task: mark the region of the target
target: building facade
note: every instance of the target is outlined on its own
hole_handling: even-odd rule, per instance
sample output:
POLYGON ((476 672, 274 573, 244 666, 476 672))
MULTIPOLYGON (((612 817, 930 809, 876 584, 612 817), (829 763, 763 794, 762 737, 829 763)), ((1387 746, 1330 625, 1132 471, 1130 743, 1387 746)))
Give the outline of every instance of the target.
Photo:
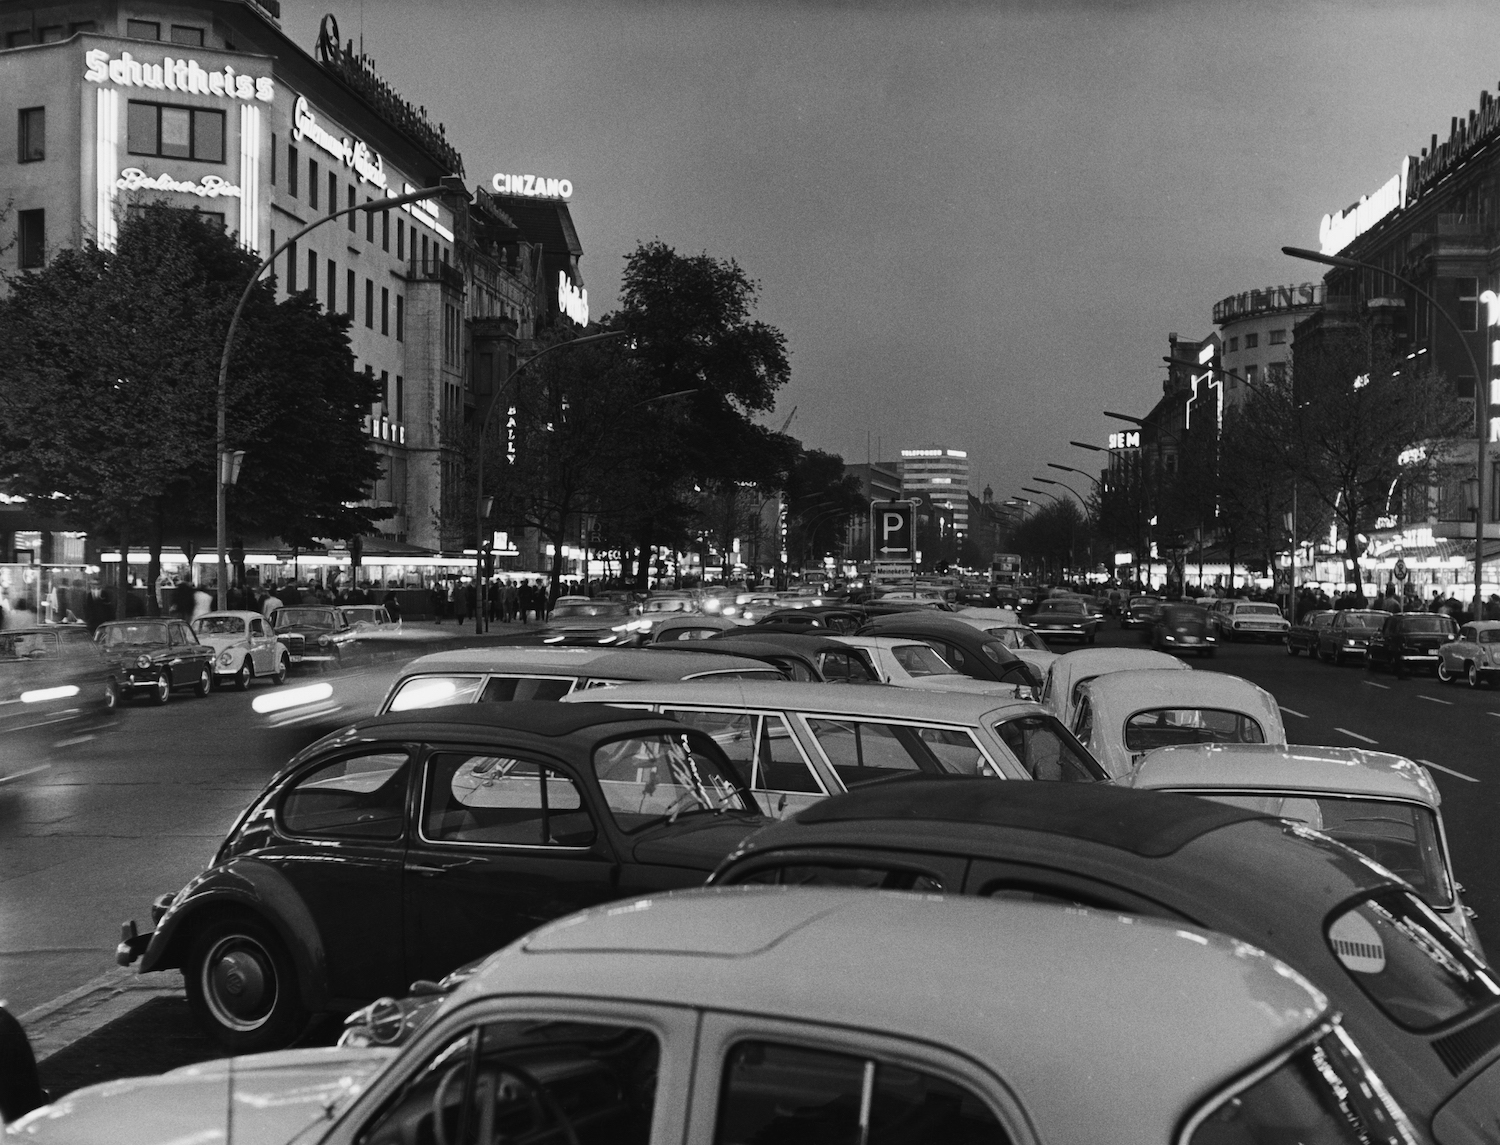
POLYGON ((961 535, 968 534, 968 499, 970 491, 970 470, 967 451, 949 448, 928 447, 901 450, 901 484, 903 497, 920 497, 924 504, 941 510, 942 519, 961 535))
POLYGON ((1283 384, 1289 371, 1293 328, 1323 305, 1324 284, 1308 282, 1242 292, 1222 299, 1213 307, 1213 320, 1218 329, 1219 362, 1224 372, 1223 384, 1226 407, 1232 409, 1242 405, 1259 384, 1283 384))

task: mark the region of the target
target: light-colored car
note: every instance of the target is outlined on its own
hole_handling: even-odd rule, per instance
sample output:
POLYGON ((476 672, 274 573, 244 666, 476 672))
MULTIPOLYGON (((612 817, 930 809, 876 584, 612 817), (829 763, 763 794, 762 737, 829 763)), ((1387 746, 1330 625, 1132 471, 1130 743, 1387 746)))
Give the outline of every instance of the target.
POLYGON ((191 626, 198 639, 214 650, 213 673, 217 685, 231 684, 238 690, 246 689, 254 677, 268 678, 278 685, 285 680, 291 662, 289 650, 278 638, 268 621, 259 613, 249 611, 225 610, 205 613, 192 621, 191 626))
POLYGON ((1351 847, 1407 881, 1473 948, 1480 949, 1469 911, 1460 900, 1462 886, 1454 879, 1438 789, 1423 766, 1398 755, 1355 748, 1234 744, 1207 744, 1157 749, 1146 756, 1120 785, 1206 796, 1218 802, 1301 822, 1351 847))
POLYGON ((1459 678, 1464 678, 1472 689, 1484 682, 1494 683, 1500 676, 1500 621, 1481 621, 1462 624, 1456 640, 1439 646, 1436 670, 1439 679, 1446 683, 1459 678))
POLYGON ((523 700, 556 700, 576 690, 637 681, 744 677, 777 681, 784 678, 775 667, 743 657, 656 649, 515 646, 470 648, 434 653, 414 659, 401 669, 377 713, 478 703, 523 700))
POLYGON ((1036 632, 1018 621, 1008 621, 994 617, 975 615, 975 613, 1014 614, 1008 609, 964 609, 952 617, 968 624, 1000 641, 1021 659, 1037 668, 1043 677, 1060 655, 1049 650, 1044 640, 1036 632))
POLYGON ((1287 1141, 1416 1145, 1412 1124, 1318 991, 1293 969, 1246 943, 1183 924, 1047 904, 829 888, 736 887, 693 890, 598 907, 545 926, 491 957, 448 998, 409 1046, 295 1050, 199 1065, 165 1075, 89 1087, 13 1126, 18 1141, 206 1141, 391 1145, 415 1142, 824 1142, 1039 1143, 1287 1141))
POLYGON ((1078 649, 1059 657, 1048 668, 1040 699, 1066 725, 1071 726, 1077 699, 1077 688, 1096 677, 1116 672, 1143 670, 1164 670, 1173 671, 1192 670, 1183 660, 1170 654, 1147 649, 1115 648, 1078 649))
POLYGON ((1284 641, 1290 625, 1275 604, 1240 600, 1224 600, 1217 603, 1212 615, 1215 624, 1221 636, 1230 641, 1257 639, 1274 642, 1284 641))
POLYGON ((354 630, 357 639, 400 633, 402 629, 401 621, 392 618, 387 608, 383 605, 364 604, 339 606, 350 628, 354 630))
POLYGON ((997 625, 1016 626, 1021 624, 1019 615, 1014 609, 1003 607, 992 607, 967 606, 957 609, 954 615, 964 619, 974 619, 993 622, 997 625))
POLYGON ((1287 741, 1279 707, 1271 693, 1242 678, 1221 673, 1164 669, 1117 672, 1099 676, 1079 686, 1070 728, 1113 778, 1125 777, 1147 753, 1161 747, 1205 743, 1266 743, 1284 746, 1287 741))
MULTIPOLYGON (((879 682, 899 687, 938 691, 952 691, 1012 697, 1019 695, 1019 685, 975 679, 959 672, 927 643, 906 637, 852 636, 830 634, 829 639, 863 650, 866 661, 878 675, 879 682)), ((1026 698, 1033 698, 1028 686, 1026 698)))
POLYGON ((766 813, 780 818, 857 784, 903 775, 952 774, 1093 782, 1106 774, 1052 715, 1035 702, 953 692, 932 692, 884 686, 728 680, 722 683, 698 682, 635 684, 575 691, 564 702, 610 703, 664 712, 711 735, 740 771, 766 813))

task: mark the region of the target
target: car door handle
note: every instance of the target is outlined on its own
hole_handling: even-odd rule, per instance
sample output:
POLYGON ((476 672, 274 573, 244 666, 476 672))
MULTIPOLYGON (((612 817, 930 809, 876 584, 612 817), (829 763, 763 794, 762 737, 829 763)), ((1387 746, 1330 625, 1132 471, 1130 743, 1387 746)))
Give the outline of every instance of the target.
POLYGON ((405 871, 427 877, 436 877, 446 874, 451 868, 447 866, 441 866, 409 863, 404 866, 405 871))

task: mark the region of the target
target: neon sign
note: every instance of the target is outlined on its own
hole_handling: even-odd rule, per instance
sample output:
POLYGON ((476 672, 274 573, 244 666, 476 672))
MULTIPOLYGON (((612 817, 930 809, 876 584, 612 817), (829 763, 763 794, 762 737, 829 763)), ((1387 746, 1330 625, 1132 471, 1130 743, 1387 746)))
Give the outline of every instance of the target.
POLYGON ((559 272, 558 301, 560 310, 580 326, 587 326, 589 317, 588 297, 586 289, 574 286, 565 272, 559 272))
POLYGON ((492 178, 492 189, 497 194, 536 198, 569 199, 573 192, 573 184, 568 179, 546 178, 533 175, 512 175, 497 173, 492 178))
POLYGON ((388 184, 381 157, 361 140, 334 135, 319 124, 305 97, 299 95, 294 105, 292 139, 299 140, 306 138, 356 172, 362 182, 370 183, 385 189, 388 184))
POLYGON ((1336 215, 1324 215, 1319 228, 1320 252, 1329 255, 1337 253, 1392 212, 1402 208, 1407 203, 1407 188, 1410 160, 1405 158, 1398 173, 1372 195, 1363 197, 1358 202, 1336 215))
POLYGON ((139 87, 157 90, 166 90, 244 100, 272 101, 276 92, 272 77, 256 77, 237 72, 228 64, 221 70, 210 71, 200 66, 196 60, 165 57, 161 64, 143 63, 126 51, 114 59, 103 49, 92 49, 85 54, 85 81, 101 84, 111 82, 120 87, 139 87))
POLYGON ((1108 450, 1136 449, 1140 448, 1140 431, 1131 431, 1113 432, 1109 434, 1108 443, 1108 450))
POLYGON ((231 197, 238 198, 242 196, 241 188, 226 182, 217 175, 204 175, 199 183, 175 180, 165 172, 155 177, 148 176, 143 170, 136 168, 126 168, 115 182, 116 189, 131 191, 143 189, 187 193, 203 198, 231 197))
MULTIPOLYGON (((454 241, 454 233, 440 222, 436 203, 429 199, 425 199, 403 205, 401 209, 411 216, 414 220, 421 222, 447 241, 454 241)), ((416 190, 410 183, 404 183, 403 194, 409 194, 416 190)), ((397 197, 388 188, 387 193, 388 197, 397 197)))

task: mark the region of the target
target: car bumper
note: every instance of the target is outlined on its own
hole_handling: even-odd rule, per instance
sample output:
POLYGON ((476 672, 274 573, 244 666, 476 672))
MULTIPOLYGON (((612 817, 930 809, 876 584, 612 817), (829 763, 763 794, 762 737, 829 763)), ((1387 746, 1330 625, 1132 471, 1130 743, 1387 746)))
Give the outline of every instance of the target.
MULTIPOLYGON (((133 918, 121 925, 121 940, 116 949, 116 962, 122 966, 129 966, 142 957, 146 951, 154 934, 154 930, 142 932, 133 918)), ((176 894, 169 892, 158 896, 153 902, 151 908, 152 926, 156 926, 174 901, 176 894)))

